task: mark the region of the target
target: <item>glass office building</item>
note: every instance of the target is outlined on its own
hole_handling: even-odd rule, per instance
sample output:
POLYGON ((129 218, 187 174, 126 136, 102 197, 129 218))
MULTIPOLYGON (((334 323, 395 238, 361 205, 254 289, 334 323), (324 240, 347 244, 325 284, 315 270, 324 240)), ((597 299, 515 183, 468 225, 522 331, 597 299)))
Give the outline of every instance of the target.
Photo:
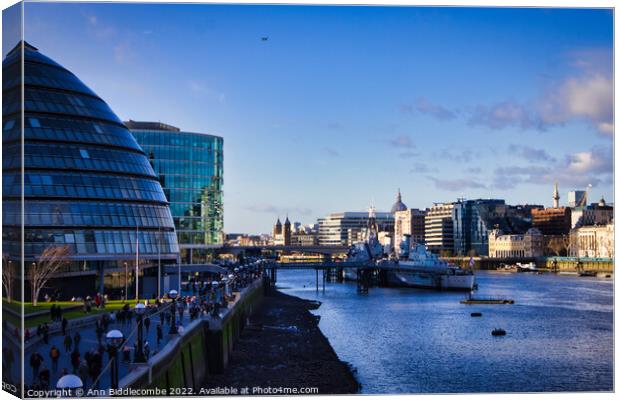
POLYGON ((70 256, 51 288, 65 295, 92 295, 95 290, 105 289, 107 293, 126 286, 128 280, 132 281, 137 257, 142 275, 152 275, 152 268, 163 263, 176 263, 179 251, 174 225, 166 197, 146 155, 129 131, 104 101, 86 86, 72 73, 26 43, 23 48, 24 60, 23 132, 21 126, 22 45, 18 46, 7 55, 3 63, 3 253, 17 260, 23 256, 27 276, 30 263, 37 262, 46 248, 68 246, 70 256))
POLYGON ((223 209, 222 196, 223 174, 223 138, 207 134, 187 132, 166 124, 155 122, 126 121, 125 123, 148 156, 163 188, 169 202, 177 233, 182 264, 196 264, 208 261, 210 249, 223 245, 223 209))

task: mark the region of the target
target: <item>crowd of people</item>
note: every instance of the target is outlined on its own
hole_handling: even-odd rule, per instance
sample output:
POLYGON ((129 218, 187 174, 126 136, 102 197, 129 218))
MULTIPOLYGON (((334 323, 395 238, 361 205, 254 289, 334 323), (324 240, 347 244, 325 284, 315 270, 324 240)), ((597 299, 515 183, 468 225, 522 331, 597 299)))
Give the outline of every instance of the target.
MULTIPOLYGON (((36 327, 36 335, 43 337, 43 345, 38 345, 26 361, 32 372, 31 389, 49 389, 53 378, 57 380, 69 373, 80 377, 85 386, 99 387, 98 378, 111 360, 111 350, 105 340, 105 334, 111 329, 118 329, 128 333, 119 351, 120 360, 125 363, 135 362, 138 347, 136 331, 138 319, 142 320, 143 337, 142 352, 147 360, 161 348, 167 334, 174 333, 173 326, 179 331, 183 330, 184 315, 191 321, 208 316, 217 318, 221 308, 234 299, 233 292, 244 288, 261 275, 260 271, 243 271, 236 268, 228 275, 215 276, 218 280, 203 281, 196 278, 189 279, 183 288, 185 293, 173 300, 167 296, 145 301, 145 312, 139 315, 129 303, 125 303, 121 309, 102 313, 94 322, 94 336, 96 340, 89 340, 87 344, 93 346, 85 352, 81 334, 93 328, 68 329, 68 320, 63 316, 61 307, 54 305, 50 308, 50 322, 60 322, 62 341, 50 344, 50 329, 47 322, 36 327), (151 349, 149 338, 156 340, 156 351, 151 349), (155 325, 154 334, 151 337, 151 325, 155 325)), ((88 313, 92 307, 104 308, 107 297, 97 293, 93 299, 87 296, 84 300, 84 311, 88 313)), ((3 366, 10 371, 16 356, 5 346, 3 350, 3 366)), ((27 328, 24 332, 24 340, 29 341, 31 334, 27 328)))

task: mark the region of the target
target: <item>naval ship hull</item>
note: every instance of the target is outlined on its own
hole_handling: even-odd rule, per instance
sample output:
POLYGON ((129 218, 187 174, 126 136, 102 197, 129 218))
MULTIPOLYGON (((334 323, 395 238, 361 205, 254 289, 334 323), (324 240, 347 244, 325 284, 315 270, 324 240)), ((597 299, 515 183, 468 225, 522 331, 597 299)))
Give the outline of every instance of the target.
POLYGON ((353 281, 357 280, 357 270, 356 268, 348 267, 343 269, 344 273, 344 279, 353 281))
POLYGON ((386 277, 388 285, 395 286, 399 286, 423 288, 438 290, 471 291, 474 288, 475 278, 473 274, 453 274, 438 273, 426 271, 408 270, 398 269, 396 270, 390 270, 386 271, 386 277))

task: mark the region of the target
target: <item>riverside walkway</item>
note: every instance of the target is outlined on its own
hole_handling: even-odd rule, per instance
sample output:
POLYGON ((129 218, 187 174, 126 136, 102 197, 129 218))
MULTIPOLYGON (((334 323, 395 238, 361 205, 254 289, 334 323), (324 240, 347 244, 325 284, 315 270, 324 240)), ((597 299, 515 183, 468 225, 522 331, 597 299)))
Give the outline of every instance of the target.
MULTIPOLYGON (((67 373, 73 373, 81 377, 85 389, 92 388, 109 388, 111 384, 111 375, 110 370, 111 362, 109 354, 106 349, 105 335, 109 330, 117 329, 121 331, 126 339, 118 354, 119 360, 119 378, 125 376, 145 364, 133 363, 135 348, 137 344, 137 320, 134 314, 131 318, 122 320, 112 317, 107 328, 102 334, 99 341, 94 318, 90 317, 89 325, 73 328, 67 328, 67 333, 73 338, 77 331, 81 337, 78 347, 80 358, 80 365, 75 370, 72 362, 71 351, 66 351, 64 342, 65 336, 60 332, 50 334, 47 345, 41 340, 26 346, 24 362, 24 374, 26 390, 55 388, 57 380, 67 373), (101 360, 96 363, 101 366, 95 369, 96 374, 89 374, 89 369, 85 359, 87 352, 94 354, 101 360), (32 368, 30 364, 31 355, 36 352, 41 355, 43 360, 39 368, 32 368), (60 353, 57 365, 53 365, 50 355, 51 346, 56 346, 60 353), (38 375, 43 369, 48 369, 50 377, 48 386, 41 382, 38 375), (126 346, 129 351, 129 360, 125 359, 122 351, 126 346)), ((169 334, 171 322, 165 315, 171 311, 170 303, 162 303, 158 312, 155 307, 150 307, 151 312, 143 316, 143 334, 144 344, 148 343, 149 353, 149 358, 161 351, 176 335, 169 334), (157 338, 157 327, 160 323, 163 336, 158 344, 157 338), (144 325, 144 319, 148 316, 150 321, 149 328, 144 325)), ((209 313, 199 312, 194 318, 208 321, 210 326, 217 326, 221 317, 226 311, 227 307, 220 307, 217 313, 209 313)), ((176 324, 181 331, 191 323, 190 311, 191 306, 185 307, 180 319, 177 305, 176 324)), ((238 290, 243 289, 249 282, 235 284, 236 288, 232 290, 232 300, 229 304, 234 304, 234 300, 239 296, 238 290)), ((19 362, 14 362, 11 368, 11 374, 14 379, 20 375, 19 362)), ((180 297, 191 297, 197 294, 195 290, 186 286, 180 297)), ((216 301, 221 299, 223 295, 223 287, 213 293, 210 297, 216 301)), ((132 311, 136 302, 128 299, 127 303, 132 311)), ((115 314, 109 313, 110 317, 115 314)))

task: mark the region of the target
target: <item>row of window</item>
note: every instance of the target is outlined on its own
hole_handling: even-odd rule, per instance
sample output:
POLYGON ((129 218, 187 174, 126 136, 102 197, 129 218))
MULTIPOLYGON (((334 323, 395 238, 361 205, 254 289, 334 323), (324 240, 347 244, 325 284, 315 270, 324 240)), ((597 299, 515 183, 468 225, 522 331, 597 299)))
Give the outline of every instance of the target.
POLYGON ((182 146, 149 146, 142 143, 137 137, 137 139, 147 154, 152 154, 156 160, 165 161, 181 161, 204 162, 213 163, 213 162, 222 160, 223 150, 214 150, 210 147, 197 149, 195 148, 189 148, 182 146))
MULTIPOLYGON (((29 87, 26 87, 24 99, 24 111, 29 112, 47 112, 67 114, 92 117, 109 120, 113 122, 122 123, 111 110, 106 103, 99 99, 73 93, 64 93, 29 87)), ((3 115, 11 114, 20 111, 21 105, 20 101, 21 97, 21 92, 15 89, 3 94, 4 107, 3 108, 3 115)))
MULTIPOLYGON (((106 150, 100 148, 84 146, 74 146, 70 145, 58 146, 54 144, 25 144, 24 149, 24 164, 26 168, 42 168, 75 169, 121 172, 156 177, 151 166, 143 155, 126 151, 106 150), (50 154, 55 155, 50 158, 50 154)), ((19 145, 8 146, 7 152, 10 156, 3 159, 3 168, 19 168, 21 164, 20 149, 19 145)))
POLYGON ((200 192, 208 190, 219 191, 221 184, 220 177, 219 179, 215 177, 207 178, 200 176, 172 175, 161 174, 158 174, 160 181, 165 188, 173 190, 192 190, 196 192, 200 192))
MULTIPOLYGON (((40 255, 47 247, 68 245, 73 256, 116 255, 131 255, 137 253, 154 255, 159 253, 166 254, 178 253, 178 246, 175 232, 139 231, 139 243, 137 247, 135 231, 102 231, 98 230, 70 231, 26 231, 25 233, 24 248, 25 256, 40 255)), ((3 235, 4 248, 12 254, 19 254, 20 241, 8 236, 13 235, 3 235)))
POLYGON ((219 137, 194 133, 176 132, 149 131, 134 130, 130 131, 145 148, 153 149, 155 152, 159 146, 167 147, 176 146, 184 147, 188 151, 194 150, 205 151, 203 150, 221 151, 223 147, 223 139, 219 137))
POLYGON ((47 65, 36 63, 30 63, 26 62, 24 65, 25 74, 24 75, 26 85, 30 84, 60 89, 64 89, 76 91, 95 96, 97 95, 83 83, 73 74, 65 69, 61 69, 47 65))
MULTIPOLYGON (((25 186, 24 191, 24 196, 54 196, 84 198, 101 198, 146 200, 162 202, 167 201, 157 181, 147 179, 101 175, 49 173, 26 173, 24 177, 25 186)), ((19 185, 21 174, 3 174, 3 184, 4 196, 21 196, 19 185)))
POLYGON ((198 182, 205 182, 200 185, 207 184, 211 182, 224 179, 222 177, 223 173, 221 164, 207 163, 197 163, 193 164, 189 161, 183 162, 181 161, 161 163, 156 160, 153 164, 153 168, 159 176, 165 177, 172 185, 176 185, 175 180, 178 177, 194 180, 198 182))
MULTIPOLYGON (((125 147, 142 152, 141 148, 132 136, 128 134, 126 129, 117 125, 78 119, 73 119, 69 117, 33 116, 28 116, 25 120, 25 126, 24 135, 25 139, 38 139, 68 142, 84 142, 105 145, 111 145, 121 147, 125 147)), ((3 141, 19 140, 21 138, 20 119, 9 119, 4 121, 3 132, 3 141)))
MULTIPOLYGON (((212 200, 207 195, 206 190, 202 191, 190 190, 182 190, 178 189, 170 191, 171 190, 164 189, 167 197, 171 204, 174 203, 197 203, 208 202, 212 200)), ((221 199, 221 192, 213 193, 212 201, 220 201, 221 199)))
MULTIPOLYGON (((156 228, 160 227, 169 228, 174 228, 169 211, 165 206, 119 203, 94 203, 88 202, 80 203, 38 202, 26 201, 24 215, 26 227, 39 225, 46 226, 56 225, 61 226, 91 226, 95 225, 104 226, 131 227, 135 226, 156 228)), ((5 202, 3 204, 3 225, 21 225, 21 214, 18 202, 5 202)))

